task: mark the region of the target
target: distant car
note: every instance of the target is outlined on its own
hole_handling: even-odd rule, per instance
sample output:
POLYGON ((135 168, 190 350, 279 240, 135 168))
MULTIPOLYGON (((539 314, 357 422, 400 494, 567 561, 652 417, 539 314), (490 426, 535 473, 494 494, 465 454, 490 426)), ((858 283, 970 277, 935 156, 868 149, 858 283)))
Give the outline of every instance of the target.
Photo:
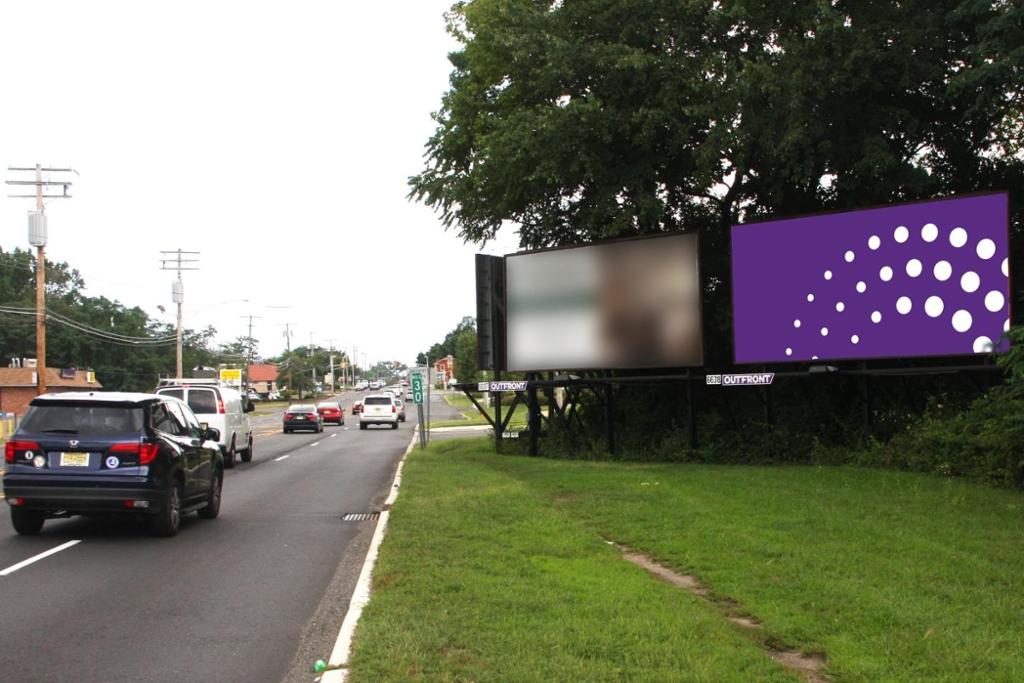
POLYGON ((406 422, 406 413, 403 401, 395 397, 394 402, 398 409, 398 418, 400 422, 406 422))
POLYGON ((281 396, 280 392, 276 391, 272 391, 268 393, 267 398, 268 400, 273 401, 280 400, 281 396))
POLYGON ((195 509, 202 518, 213 519, 219 515, 224 465, 216 427, 204 428, 187 404, 175 398, 153 394, 105 392, 72 392, 35 397, 16 431, 6 443, 3 488, 16 532, 25 535, 38 535, 46 520, 82 514, 142 514, 155 534, 168 537, 177 534, 182 516, 195 509))
POLYGON ((362 401, 358 400, 353 403, 351 409, 351 415, 357 415, 361 412, 362 406, 362 401))
POLYGON ((399 420, 398 411, 395 400, 392 396, 381 394, 367 396, 364 400, 360 413, 360 429, 365 430, 371 425, 378 424, 389 424, 393 429, 397 429, 399 420))
POLYGON ((324 423, 331 422, 339 425, 344 425, 345 421, 344 409, 336 402, 325 402, 317 404, 317 411, 324 423))
POLYGON ((289 433, 300 429, 311 430, 315 432, 323 432, 323 419, 317 410, 316 406, 309 404, 296 404, 289 407, 285 413, 283 419, 283 429, 284 433, 289 433))
POLYGON ((366 380, 361 380, 356 383, 355 388, 356 391, 365 391, 369 389, 369 384, 366 380))

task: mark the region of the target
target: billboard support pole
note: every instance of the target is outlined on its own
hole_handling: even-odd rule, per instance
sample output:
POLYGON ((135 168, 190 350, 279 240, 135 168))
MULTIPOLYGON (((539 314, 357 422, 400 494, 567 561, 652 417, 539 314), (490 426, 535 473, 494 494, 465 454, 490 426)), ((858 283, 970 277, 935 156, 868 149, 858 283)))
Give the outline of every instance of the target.
MULTIPOLYGON (((502 392, 492 392, 495 402, 495 444, 497 452, 501 453, 503 423, 501 410, 502 398, 502 392)), ((494 373, 495 381, 501 381, 501 371, 495 368, 494 373)))
POLYGON ((696 451, 698 446, 698 439, 696 421, 696 412, 694 402, 693 379, 691 371, 687 370, 686 380, 687 392, 688 427, 689 431, 689 443, 691 451, 696 451))
MULTIPOLYGON (((539 452, 539 434, 541 427, 540 413, 536 386, 531 383, 528 387, 529 435, 529 455, 533 456, 537 456, 539 452)), ((538 375, 534 374, 527 377, 535 381, 538 375)))
POLYGON ((872 410, 872 401, 870 375, 866 373, 867 363, 861 363, 861 368, 865 373, 862 378, 862 397, 863 419, 863 427, 865 443, 870 443, 872 422, 871 416, 872 410))
POLYGON ((606 414, 605 416, 607 428, 607 449, 610 455, 615 455, 615 441, 614 418, 613 401, 614 389, 612 384, 608 383, 605 387, 605 408, 606 414))

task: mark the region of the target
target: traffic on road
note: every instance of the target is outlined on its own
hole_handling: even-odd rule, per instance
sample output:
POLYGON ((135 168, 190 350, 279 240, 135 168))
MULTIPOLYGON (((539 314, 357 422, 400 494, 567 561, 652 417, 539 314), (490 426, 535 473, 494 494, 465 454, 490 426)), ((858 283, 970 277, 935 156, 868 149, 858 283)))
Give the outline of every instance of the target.
POLYGON ((5 450, 4 494, 12 514, 0 522, 0 610, 7 617, 0 625, 0 638, 15 643, 27 633, 48 634, 33 645, 33 656, 6 659, 5 681, 50 680, 55 672, 73 672, 76 681, 149 680, 233 680, 274 681, 305 676, 310 664, 300 652, 329 652, 372 531, 372 522, 344 522, 345 515, 380 510, 399 462, 413 435, 401 427, 393 397, 366 395, 393 427, 384 434, 353 429, 343 418, 365 393, 348 390, 315 403, 255 411, 241 399, 243 440, 250 455, 228 470, 223 429, 207 421, 208 400, 223 401, 226 416, 238 399, 227 390, 195 386, 161 386, 153 394, 71 393, 36 398, 5 450), (173 648, 156 648, 143 657, 122 645, 144 632, 148 643, 173 643, 173 648))

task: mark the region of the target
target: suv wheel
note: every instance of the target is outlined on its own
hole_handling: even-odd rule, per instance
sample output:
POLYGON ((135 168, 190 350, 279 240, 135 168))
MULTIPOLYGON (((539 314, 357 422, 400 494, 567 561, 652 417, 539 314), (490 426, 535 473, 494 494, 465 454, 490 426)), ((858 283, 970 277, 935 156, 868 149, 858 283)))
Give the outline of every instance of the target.
POLYGON ((223 476, 221 470, 216 470, 214 473, 209 494, 208 494, 206 506, 198 510, 198 516, 204 519, 213 519, 218 516, 221 503, 223 476))
POLYGON ((247 463, 251 462, 253 455, 253 441, 252 436, 250 433, 248 442, 248 446, 245 450, 241 452, 241 460, 243 463, 247 463))
POLYGON ((392 429, 398 429, 399 427, 399 425, 397 421, 392 423, 392 429))
POLYGON ((181 486, 176 479, 172 479, 168 489, 165 504, 158 514, 153 517, 151 524, 151 530, 156 535, 166 537, 174 536, 180 527, 181 517, 181 486))
POLYGON ((228 450, 224 455, 224 464, 225 468, 233 468, 235 463, 236 446, 233 438, 230 446, 228 450))
POLYGON ((368 425, 365 423, 360 423, 359 427, 360 427, 361 430, 366 430, 368 425))
POLYGON ((11 514, 12 524, 18 534, 23 535, 37 535, 41 530, 44 524, 45 516, 42 511, 17 509, 11 508, 11 514))

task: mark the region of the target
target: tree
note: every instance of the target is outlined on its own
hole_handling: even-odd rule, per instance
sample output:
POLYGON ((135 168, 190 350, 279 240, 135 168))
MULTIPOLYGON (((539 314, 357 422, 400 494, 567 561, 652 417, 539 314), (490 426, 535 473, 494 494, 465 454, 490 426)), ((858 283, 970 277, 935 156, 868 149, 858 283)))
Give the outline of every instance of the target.
POLYGON ((475 328, 467 328, 460 331, 455 337, 454 341, 455 353, 455 376, 462 383, 478 382, 479 376, 477 365, 477 336, 475 328))
MULTIPOLYGON (((47 262, 47 309, 51 316, 47 323, 47 364, 51 367, 92 368, 105 388, 113 390, 148 391, 154 388, 161 374, 170 374, 175 366, 174 328, 153 320, 139 307, 129 307, 105 297, 89 297, 84 294, 85 283, 77 271, 67 263, 47 262), (115 339, 113 334, 141 339, 168 339, 160 345, 140 344, 115 339)), ((0 314, 0 355, 7 357, 35 357, 35 257, 29 252, 17 249, 8 253, 0 252, 0 303, 8 311, 0 314)), ((183 330, 185 367, 212 365, 216 356, 209 348, 216 331, 209 327, 204 331, 183 330)))
MULTIPOLYGON (((427 168, 410 179, 411 196, 431 206, 465 240, 484 244, 506 225, 518 226, 522 248, 585 243, 599 239, 680 230, 701 231, 709 362, 730 363, 728 229, 736 221, 998 188, 1024 187, 1024 7, 1019 3, 979 0, 935 0, 897 3, 807 2, 660 0, 629 2, 622 0, 472 0, 455 4, 448 16, 448 30, 462 45, 450 57, 454 69, 427 147, 427 168)), ((1024 202, 1014 201, 1013 230, 1020 235, 1024 202)), ((1014 266, 1024 267, 1020 249, 1014 266)))

